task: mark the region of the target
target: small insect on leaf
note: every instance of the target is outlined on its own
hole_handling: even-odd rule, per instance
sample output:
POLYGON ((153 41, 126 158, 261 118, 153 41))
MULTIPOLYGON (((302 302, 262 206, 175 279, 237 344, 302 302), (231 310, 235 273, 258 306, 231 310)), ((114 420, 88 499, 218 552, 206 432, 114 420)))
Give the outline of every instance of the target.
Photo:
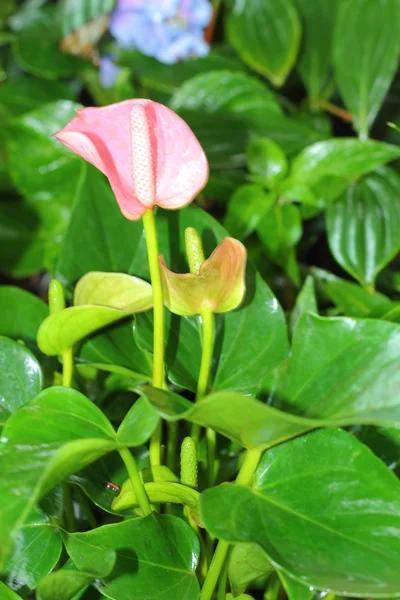
POLYGON ((117 493, 121 492, 120 491, 120 487, 117 485, 111 482, 106 481, 105 484, 107 489, 109 489, 117 493))

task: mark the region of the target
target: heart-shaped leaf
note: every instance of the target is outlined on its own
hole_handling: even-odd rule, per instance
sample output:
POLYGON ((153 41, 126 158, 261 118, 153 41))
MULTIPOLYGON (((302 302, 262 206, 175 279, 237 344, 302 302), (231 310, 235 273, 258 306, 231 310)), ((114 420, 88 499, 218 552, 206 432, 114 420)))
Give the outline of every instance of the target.
POLYGON ((67 478, 71 473, 79 471, 98 458, 116 448, 115 433, 110 423, 98 407, 77 391, 68 388, 54 387, 44 391, 19 410, 8 420, 3 432, 0 462, 3 481, 3 491, 0 497, 0 557, 3 562, 8 552, 12 534, 22 525, 37 501, 57 484, 67 478))
POLYGON ((274 565, 306 585, 354 596, 393 596, 399 594, 398 564, 400 557, 400 539, 397 532, 400 522, 400 484, 396 477, 370 451, 351 435, 341 430, 321 430, 276 447, 265 454, 256 472, 254 489, 232 484, 206 490, 202 495, 201 504, 205 525, 211 534, 230 542, 255 542, 261 545, 270 557, 274 565), (292 534, 283 536, 281 531, 288 531, 292 534))
POLYGON ((35 397, 40 392, 42 385, 42 374, 40 366, 37 360, 31 352, 23 345, 5 337, 0 337, 0 425, 4 425, 8 418, 19 408, 35 397))
POLYGON ((83 567, 81 555, 85 554, 85 565, 90 564, 93 553, 90 548, 94 546, 96 560, 101 547, 116 552, 117 557, 115 566, 110 576, 95 582, 95 586, 111 600, 131 600, 133 588, 136 597, 151 600, 170 600, 172 596, 178 600, 199 600, 199 586, 195 573, 199 552, 199 542, 197 537, 188 525, 178 517, 152 514, 144 518, 132 519, 120 523, 104 526, 89 532, 70 535, 66 543, 67 551, 79 568, 83 567))

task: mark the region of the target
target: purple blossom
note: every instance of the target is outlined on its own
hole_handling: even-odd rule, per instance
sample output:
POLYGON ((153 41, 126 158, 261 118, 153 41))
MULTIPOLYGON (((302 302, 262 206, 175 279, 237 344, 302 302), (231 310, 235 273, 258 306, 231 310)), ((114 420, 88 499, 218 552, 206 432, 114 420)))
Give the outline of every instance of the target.
POLYGON ((152 56, 164 63, 171 64, 181 59, 185 59, 195 56, 205 56, 210 48, 204 40, 204 30, 212 17, 212 7, 209 0, 118 0, 117 6, 111 18, 110 30, 121 48, 128 49, 136 48, 145 55, 152 56))
POLYGON ((101 84, 104 88, 112 88, 115 84, 117 78, 122 68, 118 66, 113 62, 113 58, 110 56, 105 56, 100 59, 99 79, 101 84))

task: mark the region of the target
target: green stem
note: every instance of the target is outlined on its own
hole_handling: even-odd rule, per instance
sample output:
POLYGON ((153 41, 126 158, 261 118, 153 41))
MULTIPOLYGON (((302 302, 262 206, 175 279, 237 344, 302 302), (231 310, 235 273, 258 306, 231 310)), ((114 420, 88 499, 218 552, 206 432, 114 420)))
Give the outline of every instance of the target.
MULTIPOLYGON (((201 315, 202 325, 202 353, 199 377, 197 387, 196 398, 196 402, 200 401, 206 395, 210 373, 213 353, 214 339, 214 315, 210 310, 204 309, 201 315)), ((192 429, 191 436, 198 445, 200 436, 200 428, 197 424, 193 424, 192 429)))
POLYGON ((63 501, 64 505, 65 525, 68 532, 72 533, 76 531, 76 523, 74 511, 73 500, 72 493, 70 485, 66 482, 64 482, 63 487, 63 501))
MULTIPOLYGON (((153 374, 152 383, 154 387, 162 388, 164 381, 164 331, 165 327, 164 318, 164 303, 159 258, 158 240, 153 210, 147 210, 143 216, 143 223, 146 239, 149 266, 153 297, 153 374)), ((153 434, 150 443, 150 462, 153 466, 161 464, 161 447, 162 429, 160 423, 153 434)))
POLYGON ((136 462, 132 454, 127 447, 119 449, 119 453, 126 467, 130 480, 140 508, 145 516, 150 515, 152 511, 146 492, 137 467, 136 462))
POLYGON ((62 376, 62 385, 65 387, 71 387, 72 383, 73 369, 73 351, 72 347, 65 350, 62 354, 63 365, 62 376))
POLYGON ((176 466, 176 459, 178 436, 178 422, 167 422, 168 441, 166 450, 167 454, 166 461, 167 467, 173 472, 175 472, 176 466))
MULTIPOLYGON (((222 540, 220 540, 215 551, 208 573, 201 592, 201 600, 211 600, 220 575, 224 567, 230 544, 222 540)), ((251 483, 262 453, 261 449, 256 448, 247 450, 246 455, 236 479, 235 484, 242 485, 248 485, 251 483)))

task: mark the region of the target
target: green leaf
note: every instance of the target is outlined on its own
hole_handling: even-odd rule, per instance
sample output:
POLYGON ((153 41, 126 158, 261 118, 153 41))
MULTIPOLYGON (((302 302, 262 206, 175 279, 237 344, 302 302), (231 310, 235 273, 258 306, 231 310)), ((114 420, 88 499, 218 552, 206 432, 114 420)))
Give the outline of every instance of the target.
POLYGON ((289 600, 311 600, 315 596, 315 592, 314 588, 309 588, 301 583, 297 580, 290 577, 281 571, 278 571, 278 574, 284 589, 289 600))
POLYGON ((382 294, 376 292, 371 294, 359 285, 353 282, 347 281, 321 269, 314 268, 312 272, 323 292, 339 309, 344 315, 355 317, 375 317, 383 315, 391 310, 393 304, 391 300, 382 294))
POLYGON ((136 376, 145 380, 151 378, 152 372, 152 359, 149 353, 142 351, 137 344, 133 334, 133 328, 132 321, 130 319, 125 323, 119 323, 107 328, 102 334, 101 332, 91 336, 88 341, 84 342, 80 351, 80 358, 86 361, 103 363, 102 369, 115 370, 115 366, 125 368, 130 371, 129 376, 132 376, 132 369, 136 376))
POLYGON ((399 46, 398 37, 398 4, 396 0, 377 0, 373 2, 366 0, 354 0, 350 2, 341 2, 334 33, 333 46, 333 59, 336 80, 342 97, 347 107, 353 115, 354 123, 361 139, 367 139, 370 128, 379 110, 396 70, 399 46))
POLYGON ((251 68, 268 77, 275 86, 283 85, 296 59, 301 35, 301 26, 297 12, 291 0, 274 0, 267 3, 260 0, 249 0, 245 2, 235 0, 227 21, 228 33, 230 41, 241 57, 251 68))
POLYGON ((245 239, 255 230, 265 214, 270 210, 275 201, 275 195, 271 193, 267 193, 260 184, 246 184, 237 188, 232 196, 229 200, 224 224, 232 236, 241 239, 245 239))
POLYGON ((312 276, 307 276, 303 286, 298 296, 297 295, 296 303, 290 316, 290 328, 292 333, 295 328, 295 325, 302 314, 306 312, 310 312, 318 314, 318 309, 317 302, 315 294, 314 283, 312 276))
POLYGON ((52 523, 50 518, 36 507, 31 513, 24 524, 15 537, 12 550, 6 562, 4 569, 6 573, 6 583, 15 590, 19 590, 25 586, 33 590, 42 578, 54 568, 58 561, 62 550, 61 536, 59 531, 52 523))
POLYGON ((69 210, 61 205, 33 200, 19 199, 0 203, 0 252, 4 261, 1 267, 1 271, 14 278, 24 278, 38 273, 44 269, 51 270, 56 259, 62 237, 68 222, 69 210))
POLYGON ((66 36, 70 33, 78 30, 84 25, 102 15, 105 15, 109 13, 113 10, 117 0, 93 0, 89 3, 84 2, 81 0, 61 0, 59 7, 63 35, 66 36))
POLYGON ((265 454, 256 472, 254 489, 236 485, 226 485, 206 490, 202 495, 201 506, 206 527, 211 534, 230 542, 254 542, 260 544, 269 555, 274 565, 308 586, 354 596, 391 596, 399 594, 398 563, 400 556, 400 539, 398 535, 400 502, 400 484, 394 475, 364 446, 350 434, 339 430, 321 430, 276 447, 265 454), (291 536, 282 536, 282 531, 289 531, 291 536))
POLYGON ((1 581, 0 582, 0 592, 4 600, 21 600, 21 597, 12 590, 1 581))
POLYGON ((282 110, 273 92, 259 80, 244 73, 236 71, 223 71, 219 70, 200 74, 186 81, 173 95, 170 104, 172 109, 177 112, 184 110, 197 111, 204 110, 210 114, 219 113, 234 115, 243 119, 246 123, 255 125, 268 115, 277 117, 283 114, 282 110))
POLYGON ((229 556, 228 575, 231 588, 235 597, 240 596, 251 583, 255 586, 262 585, 267 577, 272 573, 274 569, 268 557, 263 549, 258 544, 250 543, 244 544, 240 543, 234 545, 229 556))
POLYGON ((400 156, 400 149, 395 146, 372 140, 362 142, 354 138, 333 138, 307 147, 294 159, 290 176, 292 182, 305 184, 310 186, 316 197, 317 203, 322 209, 326 203, 335 199, 355 180, 382 165, 395 159, 400 156))
POLYGON ((121 273, 112 273, 90 272, 79 281, 75 291, 74 302, 76 306, 68 308, 49 316, 41 325, 38 335, 38 346, 45 354, 52 355, 60 354, 66 349, 73 346, 77 342, 95 331, 124 318, 133 313, 147 310, 152 307, 152 292, 151 285, 137 278, 121 273))
POLYGON ((1 316, 0 327, 0 334, 12 338, 22 338, 32 341, 36 341, 37 332, 41 323, 48 315, 48 306, 36 296, 18 287, 1 285, 0 288, 0 312, 1 316))
POLYGON ((74 100, 74 94, 72 90, 66 83, 57 81, 50 81, 32 77, 23 76, 16 79, 7 80, 0 88, 0 110, 4 112, 7 117, 16 117, 38 108, 38 105, 56 102, 60 99, 67 100, 74 100))
POLYGON ((191 529, 181 518, 165 515, 153 515, 101 527, 86 533, 79 533, 69 536, 66 546, 69 554, 79 568, 84 554, 85 564, 90 564, 98 555, 100 547, 115 551, 117 555, 116 564, 110 576, 95 582, 95 587, 109 598, 116 600, 131 600, 133 588, 135 592, 135 597, 151 600, 170 600, 172 596, 178 600, 199 600, 199 586, 195 573, 199 552, 198 538, 191 529), (94 554, 90 551, 92 546, 96 546, 94 554))
MULTIPOLYGON (((9 127, 7 145, 9 165, 13 181, 20 192, 31 200, 43 202, 56 202, 60 211, 66 207, 70 207, 77 190, 78 182, 82 169, 82 163, 79 158, 51 136, 65 125, 75 116, 75 111, 81 105, 65 100, 61 100, 52 104, 47 104, 14 119, 9 127)), ((46 210, 50 210, 47 203, 46 210)))
POLYGON ((247 147, 246 153, 247 163, 248 167, 253 179, 257 182, 270 188, 274 188, 286 175, 288 168, 288 163, 285 155, 281 148, 276 143, 269 139, 258 136, 254 136, 250 141, 247 147))
POLYGON ((8 551, 12 535, 23 524, 36 502, 56 485, 73 473, 78 471, 108 452, 116 448, 115 433, 111 425, 99 408, 79 392, 68 388, 54 387, 44 391, 19 410, 8 420, 3 432, 0 462, 1 470, 5 483, 0 499, 0 558, 3 563, 8 551))
POLYGON ((275 400, 274 406, 291 409, 308 418, 325 418, 342 419, 359 423, 392 424, 400 418, 400 373, 399 369, 400 355, 400 327, 396 324, 379 320, 359 320, 347 318, 324 318, 305 313, 299 320, 294 333, 291 357, 282 373, 275 400))
POLYGON ((376 276, 400 250, 400 205, 399 201, 400 187, 400 177, 392 170, 386 168, 376 173, 372 173, 350 186, 342 196, 335 202, 328 206, 326 219, 329 247, 337 262, 369 291, 373 291, 376 276))
POLYGON ((63 76, 74 75, 82 67, 83 61, 62 52, 59 46, 61 35, 60 23, 57 17, 57 6, 48 6, 36 11, 18 34, 14 46, 14 55, 17 62, 24 70, 34 75, 48 79, 56 79, 63 76))
POLYGON ((379 427, 367 425, 362 425, 351 427, 350 432, 358 438, 361 442, 369 447, 375 455, 379 458, 392 470, 397 472, 400 461, 400 429, 389 427, 379 427))
POLYGON ((297 68, 310 96, 311 105, 315 104, 314 108, 318 108, 318 102, 327 83, 331 64, 331 49, 334 25, 340 0, 315 0, 311 2, 307 0, 294 0, 298 10, 303 30, 303 35, 297 68))
POLYGON ((143 398, 139 398, 132 407, 123 420, 118 430, 117 435, 118 442, 123 445, 132 446, 139 446, 143 444, 149 439, 159 422, 159 417, 157 412, 150 403, 143 398))
POLYGON ((67 569, 63 568, 48 575, 41 581, 36 591, 38 600, 54 600, 55 597, 58 600, 79 600, 77 594, 93 581, 98 576, 94 573, 67 569))
POLYGON ((23 345, 5 337, 0 337, 0 426, 5 424, 8 418, 19 408, 35 397, 40 392, 42 385, 42 374, 40 366, 33 354, 23 345))

